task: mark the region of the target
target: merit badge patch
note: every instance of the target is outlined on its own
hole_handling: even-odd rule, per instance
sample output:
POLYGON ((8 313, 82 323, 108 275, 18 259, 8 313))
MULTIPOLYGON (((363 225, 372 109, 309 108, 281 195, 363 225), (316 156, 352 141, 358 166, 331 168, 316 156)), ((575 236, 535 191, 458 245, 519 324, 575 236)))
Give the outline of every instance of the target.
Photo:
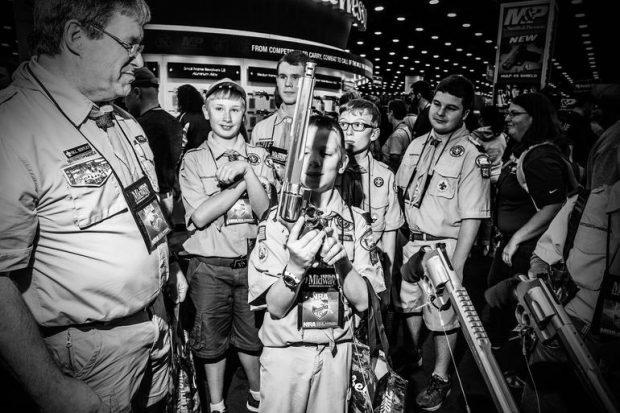
POLYGON ((273 168, 274 165, 273 162, 272 158, 269 156, 268 155, 265 159, 265 163, 269 168, 273 168))
POLYGON ((147 138, 143 135, 137 135, 135 139, 140 143, 145 143, 147 142, 147 138))
POLYGON ((257 253, 258 257, 261 262, 263 262, 267 259, 268 253, 267 247, 264 244, 260 243, 259 243, 257 249, 258 247, 257 253))
POLYGON ((361 246, 366 250, 369 251, 375 250, 376 246, 372 232, 373 231, 369 229, 361 238, 360 241, 361 246))
POLYGON ((376 187, 380 187, 383 186, 384 182, 383 178, 379 177, 376 177, 373 182, 376 187))
POLYGON ((335 220, 336 227, 341 230, 349 230, 352 228, 353 224, 350 222, 343 219, 342 217, 338 216, 337 216, 335 220))
POLYGON ((260 158, 257 154, 251 153, 249 153, 247 159, 249 164, 253 166, 255 166, 259 164, 260 162, 260 158))
POLYGON ((465 150, 463 146, 459 145, 454 145, 450 150, 450 155, 454 157, 458 157, 462 156, 465 150))
POLYGON ((442 179, 438 182, 437 187, 437 191, 441 193, 445 192, 448 188, 449 187, 448 182, 444 179, 442 179))
POLYGON ((63 169, 65 176, 72 187, 100 187, 108 178, 113 173, 110 164, 102 157, 95 159, 86 161, 72 165, 63 169))

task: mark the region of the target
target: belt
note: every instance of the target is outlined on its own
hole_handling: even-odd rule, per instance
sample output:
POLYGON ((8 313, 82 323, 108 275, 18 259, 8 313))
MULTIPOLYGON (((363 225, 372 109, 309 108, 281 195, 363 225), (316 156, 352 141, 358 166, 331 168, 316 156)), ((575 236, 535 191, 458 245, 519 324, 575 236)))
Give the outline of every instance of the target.
POLYGON ((51 327, 39 326, 39 330, 44 338, 54 335, 66 330, 71 327, 86 331, 93 329, 104 329, 124 325, 124 326, 138 324, 151 320, 152 317, 151 305, 133 314, 107 321, 98 321, 82 324, 77 324, 62 326, 55 326, 51 327))
POLYGON ((246 268, 248 263, 247 256, 243 256, 235 258, 211 257, 194 256, 191 258, 196 258, 202 262, 210 265, 222 267, 228 267, 232 269, 237 269, 246 268))
POLYGON ((409 239, 409 241, 435 241, 448 239, 445 237, 437 237, 429 234, 416 232, 410 232, 409 239))

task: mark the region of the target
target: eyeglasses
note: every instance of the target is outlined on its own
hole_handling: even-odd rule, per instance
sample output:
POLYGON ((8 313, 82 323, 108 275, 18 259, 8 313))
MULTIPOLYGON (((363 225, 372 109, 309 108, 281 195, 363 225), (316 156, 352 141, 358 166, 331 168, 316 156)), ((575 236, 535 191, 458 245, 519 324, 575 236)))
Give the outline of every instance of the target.
POLYGON ((508 111, 506 114, 507 117, 513 118, 519 115, 528 114, 527 112, 521 111, 508 111))
POLYGON ((91 22, 89 25, 99 31, 105 34, 111 38, 115 41, 122 47, 126 50, 130 58, 132 59, 142 52, 144 48, 144 44, 129 44, 123 41, 116 36, 110 33, 100 26, 91 22))
POLYGON ((368 128, 375 128, 373 125, 367 124, 363 122, 354 122, 350 123, 348 122, 340 121, 338 122, 343 131, 347 131, 350 125, 352 127, 353 131, 360 132, 361 132, 368 128))

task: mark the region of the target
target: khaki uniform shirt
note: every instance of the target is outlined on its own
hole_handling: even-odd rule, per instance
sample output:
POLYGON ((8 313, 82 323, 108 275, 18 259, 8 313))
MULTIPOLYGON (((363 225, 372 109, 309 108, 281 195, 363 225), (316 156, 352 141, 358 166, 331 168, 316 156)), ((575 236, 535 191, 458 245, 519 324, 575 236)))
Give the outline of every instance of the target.
POLYGON ((267 161, 268 165, 272 167, 278 184, 278 191, 283 177, 284 167, 289 144, 288 137, 292 123, 292 117, 288 115, 284 109, 283 103, 278 110, 270 116, 257 123, 251 133, 251 144, 255 146, 266 148, 270 155, 267 161))
POLYGON ((0 271, 9 272, 25 269, 23 277, 16 277, 26 304, 39 324, 46 326, 59 326, 111 320, 134 313, 149 304, 157 295, 168 271, 168 249, 165 241, 149 254, 121 190, 146 174, 156 192, 158 188, 151 150, 139 124, 127 113, 117 113, 114 126, 103 132, 88 116, 93 104, 70 83, 51 74, 33 59, 19 67, 12 85, 0 92, 0 188, 0 271), (51 94, 57 105, 46 94, 51 94))
POLYGON ((233 148, 224 148, 212 140, 210 134, 208 139, 197 148, 187 152, 183 159, 179 175, 179 179, 185 211, 185 216, 187 227, 191 234, 183 245, 185 250, 192 255, 198 255, 206 257, 215 257, 234 258, 248 255, 248 242, 256 238, 257 218, 253 214, 249 200, 240 198, 227 213, 219 217, 202 229, 196 228, 190 217, 198 207, 206 200, 221 191, 216 175, 218 167, 229 162, 228 158, 224 153, 228 150, 232 150, 241 155, 240 160, 245 160, 250 163, 256 175, 268 191, 273 180, 272 170, 264 163, 268 153, 262 148, 258 148, 247 144, 242 135, 238 135, 234 140, 233 148), (253 218, 249 220, 238 218, 243 216, 253 218))
MULTIPOLYGON (((335 234, 341 241, 353 266, 360 275, 367 278, 377 293, 384 291, 385 286, 378 254, 374 248, 372 232, 364 217, 364 212, 356 207, 347 208, 338 192, 334 191, 332 202, 323 212, 335 234)), ((289 254, 285 246, 287 241, 288 229, 277 220, 277 211, 275 207, 270 212, 269 217, 260 224, 256 247, 250 257, 248 273, 249 294, 248 301, 253 309, 266 308, 265 298, 269 289, 280 277, 289 260, 289 254)), ((344 324, 342 328, 318 329, 298 329, 298 313, 295 305, 283 319, 273 319, 267 311, 259 335, 264 346, 281 347, 301 342, 308 343, 322 343, 337 342, 352 338, 353 333, 351 324, 352 312, 345 299, 344 312, 344 324)))
POLYGON ((483 177, 483 165, 490 165, 488 156, 480 152, 475 141, 470 138, 467 129, 463 126, 454 132, 448 142, 448 137, 437 137, 434 131, 425 137, 413 141, 406 150, 400 167, 396 175, 396 185, 405 193, 405 217, 412 232, 426 233, 437 237, 458 239, 461 221, 465 219, 481 219, 490 217, 490 179, 483 177), (419 208, 413 205, 415 200, 420 196, 420 191, 416 191, 416 187, 423 187, 427 165, 432 176, 427 191, 419 208), (432 138, 441 139, 436 147, 430 144, 424 144, 432 138))

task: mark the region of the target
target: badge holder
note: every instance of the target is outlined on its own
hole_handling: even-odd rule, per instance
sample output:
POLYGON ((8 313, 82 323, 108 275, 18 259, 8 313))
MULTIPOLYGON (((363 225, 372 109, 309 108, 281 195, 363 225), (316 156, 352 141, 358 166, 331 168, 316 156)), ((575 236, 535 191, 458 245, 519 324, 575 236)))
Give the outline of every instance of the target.
POLYGON ((322 329, 343 327, 344 308, 340 293, 338 282, 338 277, 333 266, 320 266, 316 268, 310 268, 305 277, 299 294, 298 313, 298 329, 322 329))
POLYGON ((156 195, 150 182, 147 177, 142 177, 137 181, 124 189, 123 192, 129 208, 139 229, 149 253, 153 251, 161 240, 165 238, 167 234, 171 232, 171 228, 164 215, 156 195))

